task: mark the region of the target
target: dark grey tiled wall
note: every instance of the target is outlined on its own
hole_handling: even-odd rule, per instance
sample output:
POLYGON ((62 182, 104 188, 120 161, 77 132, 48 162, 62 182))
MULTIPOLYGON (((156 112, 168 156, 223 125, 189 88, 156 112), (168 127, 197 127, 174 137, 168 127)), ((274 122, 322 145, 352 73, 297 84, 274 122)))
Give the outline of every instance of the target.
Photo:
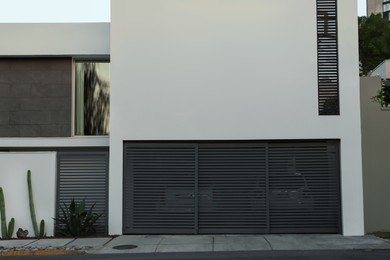
POLYGON ((71 58, 45 59, 43 58, 5 59, 0 59, 0 137, 64 137, 71 136, 72 82, 72 62, 71 58))

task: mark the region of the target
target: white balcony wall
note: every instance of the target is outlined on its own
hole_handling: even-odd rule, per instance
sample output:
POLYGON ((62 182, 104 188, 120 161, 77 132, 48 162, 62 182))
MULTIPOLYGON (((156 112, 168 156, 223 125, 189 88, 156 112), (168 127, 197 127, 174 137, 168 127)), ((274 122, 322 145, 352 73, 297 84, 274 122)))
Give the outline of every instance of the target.
POLYGON ((24 23, 17 23, 13 24, 7 23, 0 23, 1 39, 0 44, 1 56, 45 56, 49 55, 64 56, 75 56, 80 55, 84 56, 109 55, 110 49, 110 23, 72 23, 68 24, 62 23, 35 23, 30 24, 24 23))
MULTIPOLYGON (((18 58, 31 57, 70 57, 81 58, 90 57, 109 56, 110 52, 110 23, 0 23, 0 29, 2 36, 0 43, 0 57, 14 57, 18 58)), ((78 147, 82 146, 86 147, 91 146, 109 146, 108 136, 76 136, 78 137, 62 138, 1 138, 0 142, 0 146, 5 147, 70 147, 74 146, 78 147)))
POLYGON ((5 206, 7 221, 7 225, 11 218, 15 218, 15 228, 13 237, 16 237, 16 232, 18 228, 28 229, 30 237, 35 237, 30 214, 27 179, 27 171, 31 169, 32 175, 32 184, 36 216, 38 228, 41 220, 44 219, 46 227, 46 236, 54 236, 54 222, 52 218, 55 217, 56 181, 56 152, 42 152, 8 153, 0 153, 0 185, 3 189, 5 200, 5 206))
POLYGON ((341 140, 342 204, 343 235, 360 235, 364 233, 363 218, 358 66, 356 0, 338 1, 339 22, 340 92, 341 116, 318 116, 316 1, 305 0, 111 0, 111 84, 110 163, 110 234, 122 233, 122 210, 123 140, 254 140, 295 139, 326 139, 333 138, 341 140))

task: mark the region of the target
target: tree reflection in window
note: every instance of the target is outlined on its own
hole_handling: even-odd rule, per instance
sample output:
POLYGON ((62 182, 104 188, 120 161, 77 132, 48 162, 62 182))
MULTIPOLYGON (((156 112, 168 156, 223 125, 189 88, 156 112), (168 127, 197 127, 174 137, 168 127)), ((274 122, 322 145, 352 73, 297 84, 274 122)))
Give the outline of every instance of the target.
POLYGON ((76 62, 76 85, 75 124, 75 135, 109 135, 109 107, 110 87, 109 74, 110 76, 109 63, 80 62, 76 62))

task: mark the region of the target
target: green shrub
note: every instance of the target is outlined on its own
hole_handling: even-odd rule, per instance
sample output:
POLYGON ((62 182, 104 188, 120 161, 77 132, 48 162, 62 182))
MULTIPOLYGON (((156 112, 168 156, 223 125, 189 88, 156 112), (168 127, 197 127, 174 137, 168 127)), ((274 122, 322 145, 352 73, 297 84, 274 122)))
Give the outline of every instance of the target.
POLYGON ((386 239, 390 239, 390 231, 376 231, 378 232, 373 232, 374 235, 378 237, 386 239))

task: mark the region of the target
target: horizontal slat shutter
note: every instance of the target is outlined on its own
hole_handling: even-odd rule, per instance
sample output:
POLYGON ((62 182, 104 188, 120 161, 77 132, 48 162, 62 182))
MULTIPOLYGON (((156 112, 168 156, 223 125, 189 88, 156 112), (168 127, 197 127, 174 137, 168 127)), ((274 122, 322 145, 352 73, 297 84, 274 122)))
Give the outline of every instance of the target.
POLYGON ((134 144, 125 144, 125 156, 124 197, 124 233, 193 233, 195 228, 195 196, 194 192, 195 186, 195 146, 182 144, 144 144, 140 145, 134 144))
POLYGON ((296 143, 288 144, 270 144, 269 149, 269 178, 270 200, 270 223, 271 233, 339 233, 339 217, 340 213, 339 190, 338 157, 338 153, 337 144, 329 143, 302 144, 296 143))
POLYGON ((317 29, 318 71, 318 81, 319 115, 339 115, 339 97, 338 54, 337 7, 337 0, 317 0, 317 29))
POLYGON ((267 231, 266 188, 266 161, 265 148, 264 144, 242 144, 235 143, 231 144, 199 144, 199 174, 198 178, 199 192, 199 233, 263 233, 267 231))
POLYGON ((89 209, 95 202, 94 213, 103 213, 103 215, 97 222, 97 234, 107 234, 108 204, 108 152, 60 152, 58 155, 58 196, 57 217, 60 213, 59 208, 65 202, 67 206, 73 198, 77 201, 81 201, 85 199, 87 209, 89 209))

